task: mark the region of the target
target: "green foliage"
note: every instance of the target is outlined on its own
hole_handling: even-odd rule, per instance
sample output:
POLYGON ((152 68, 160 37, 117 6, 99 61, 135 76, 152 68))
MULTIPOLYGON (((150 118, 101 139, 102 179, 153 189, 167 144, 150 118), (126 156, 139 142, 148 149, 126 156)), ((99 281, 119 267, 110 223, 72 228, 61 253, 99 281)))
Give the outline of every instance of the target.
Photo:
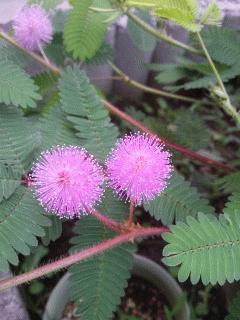
POLYGON ((238 172, 237 172, 225 176, 221 178, 217 179, 216 184, 219 189, 222 190, 227 193, 239 192, 240 188, 240 173, 238 172))
POLYGON ((41 6, 43 8, 47 10, 54 9, 55 7, 63 2, 63 0, 27 0, 28 4, 37 4, 41 6))
POLYGON ((201 25, 196 22, 197 15, 198 11, 197 0, 171 0, 167 1, 163 0, 129 0, 125 2, 127 6, 152 8, 157 16, 173 21, 183 27, 191 31, 196 32, 201 30, 201 25))
POLYGON ((67 51, 71 53, 75 59, 83 60, 92 58, 96 53, 100 47, 103 41, 106 30, 107 25, 105 22, 106 18, 106 14, 93 11, 91 8, 92 7, 108 8, 110 6, 107 0, 97 1, 99 0, 80 0, 82 1, 74 0, 73 3, 73 8, 68 17, 65 25, 64 34, 64 41, 67 51))
POLYGON ((218 283, 222 286, 226 281, 231 282, 240 279, 240 227, 239 212, 234 212, 231 216, 227 215, 221 215, 218 220, 214 215, 208 216, 201 213, 198 215, 198 219, 191 217, 187 217, 187 223, 177 223, 177 225, 170 227, 171 232, 162 236, 168 243, 163 252, 164 257, 163 262, 169 266, 174 266, 181 265, 178 274, 179 281, 185 281, 189 276, 192 283, 195 284, 201 279, 204 285, 209 283, 214 284, 218 283))
POLYGON ((51 222, 47 217, 43 215, 43 209, 38 205, 37 201, 33 197, 32 192, 25 188, 20 186, 8 200, 3 200, 0 204, 0 271, 7 271, 9 268, 9 263, 16 265, 19 263, 18 256, 17 254, 29 255, 31 247, 34 247, 38 245, 37 237, 43 237, 45 234, 44 227, 50 226, 51 222))
POLYGON ((0 101, 8 105, 12 104, 26 108, 27 107, 36 107, 36 103, 35 100, 39 100, 40 96, 37 92, 38 89, 31 78, 22 70, 16 65, 9 61, 7 64, 5 61, 0 61, 0 71, 1 69, 0 78, 0 101))
POLYGON ((216 27, 212 27, 207 30, 203 32, 202 36, 204 41, 211 56, 215 61, 231 66, 235 65, 239 65, 240 45, 239 38, 237 32, 233 30, 221 27, 221 28, 216 27))
POLYGON ((176 127, 175 134, 179 143, 193 150, 197 150, 204 149, 208 144, 210 140, 210 133, 208 129, 204 124, 200 116, 195 113, 185 109, 181 109, 176 112, 176 117, 174 123, 176 127))
POLYGON ((201 24, 206 25, 220 25, 222 17, 220 8, 218 6, 215 1, 216 0, 213 0, 208 6, 204 13, 203 14, 200 20, 201 24))
POLYGON ((45 236, 42 239, 43 244, 46 246, 48 246, 51 241, 55 241, 61 236, 62 232, 62 221, 57 217, 53 215, 54 216, 50 216, 50 214, 48 217, 51 222, 51 227, 46 228, 45 232, 45 236))
POLYGON ((164 225, 168 225, 172 224, 174 220, 177 221, 185 221, 189 215, 190 216, 195 217, 200 212, 207 214, 213 214, 214 212, 213 207, 209 206, 208 201, 202 198, 195 188, 190 186, 190 182, 185 181, 183 177, 175 173, 170 179, 169 183, 167 187, 158 197, 151 201, 145 203, 144 207, 156 220, 161 220, 164 225))
POLYGON ((104 64, 108 63, 108 61, 112 61, 113 59, 113 50, 111 46, 105 43, 104 42, 94 56, 90 59, 86 59, 85 63, 93 65, 97 65, 104 64))
POLYGON ((3 62, 8 63, 10 62, 22 67, 26 65, 29 60, 23 53, 3 39, 0 39, 0 61, 3 62))
POLYGON ((0 158, 0 202, 3 198, 7 199, 15 190, 17 186, 21 183, 22 177, 25 174, 30 162, 31 162, 33 153, 38 145, 38 141, 35 132, 32 132, 30 125, 26 118, 24 118, 22 112, 14 107, 1 106, 0 111, 0 135, 1 139, 0 158))
MULTIPOLYGON (((143 30, 142 30, 137 26, 135 22, 129 19, 128 24, 128 33, 130 36, 135 46, 140 49, 144 51, 152 51, 154 48, 156 44, 156 38, 151 35, 143 30)), ((139 11, 135 14, 144 21, 148 23, 151 23, 151 18, 150 14, 144 11, 139 11)))
POLYGON ((70 123, 66 120, 66 116, 60 108, 56 108, 56 107, 51 110, 40 120, 40 124, 39 128, 41 135, 41 149, 43 150, 51 148, 53 146, 66 144, 71 145, 80 145, 80 141, 75 135, 75 131, 71 128, 70 123))
POLYGON ((228 198, 228 202, 227 202, 225 207, 223 212, 231 216, 232 215, 236 213, 236 214, 240 212, 240 196, 239 189, 238 191, 234 193, 228 198))
POLYGON ((229 313, 225 318, 225 320, 239 320, 240 310, 240 292, 238 291, 230 305, 229 309, 229 313))
MULTIPOLYGON (((133 263, 133 256, 134 246, 131 244, 125 244, 75 265, 70 268, 70 291, 73 299, 77 307, 77 310, 82 320, 96 320, 94 319, 104 320, 111 319, 113 313, 116 309, 124 293, 133 263)), ((100 224, 97 220, 90 216, 87 216, 80 219, 77 223, 74 230, 76 235, 72 240, 73 245, 72 250, 76 252, 92 246, 107 239, 114 237, 114 233, 100 224)), ((98 207, 99 211, 108 216, 117 220, 122 220, 127 210, 126 206, 114 198, 111 192, 108 189, 102 204, 98 207)))
POLYGON ((59 84, 61 102, 63 110, 68 114, 67 119, 72 122, 79 138, 79 143, 85 147, 89 152, 97 157, 101 161, 105 160, 106 156, 113 146, 117 138, 118 132, 117 128, 111 123, 106 109, 103 105, 94 87, 90 84, 88 79, 84 72, 75 67, 73 69, 69 67, 62 74, 59 84))

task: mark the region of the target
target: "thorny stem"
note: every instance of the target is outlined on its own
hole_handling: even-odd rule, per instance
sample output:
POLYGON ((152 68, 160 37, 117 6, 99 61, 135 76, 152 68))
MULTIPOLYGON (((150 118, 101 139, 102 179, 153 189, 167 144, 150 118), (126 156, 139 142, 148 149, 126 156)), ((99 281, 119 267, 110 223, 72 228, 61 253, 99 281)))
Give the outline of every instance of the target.
POLYGON ((205 104, 208 103, 197 99, 175 94, 161 90, 150 87, 142 84, 134 80, 129 77, 115 65, 113 63, 109 62, 109 64, 115 72, 121 76, 123 81, 132 86, 142 90, 143 91, 151 93, 168 98, 173 99, 179 100, 191 103, 205 104))
POLYGON ((225 100, 221 105, 225 112, 231 116, 233 118, 234 118, 238 125, 240 125, 240 114, 231 103, 227 92, 223 82, 219 73, 207 49, 200 33, 198 31, 197 33, 197 37, 200 44, 207 59, 210 66, 223 93, 225 97, 225 100))
POLYGON ((112 239, 103 242, 99 244, 84 250, 76 253, 64 258, 54 262, 50 263, 31 271, 22 274, 12 278, 10 278, 0 281, 0 291, 2 291, 18 286, 22 284, 44 276, 49 273, 57 271, 84 260, 88 258, 104 252, 115 247, 120 245, 126 242, 131 241, 137 238, 145 237, 149 236, 160 235, 165 232, 169 232, 169 229, 165 227, 157 228, 154 227, 150 228, 140 228, 128 233, 122 234, 112 239))
POLYGON ((128 11, 126 14, 126 15, 140 27, 145 31, 151 34, 158 39, 165 42, 177 47, 181 48, 190 52, 198 55, 202 55, 202 52, 194 48, 176 40, 157 30, 153 27, 134 14, 128 11))
MULTIPOLYGON (((179 145, 174 144, 167 140, 159 137, 164 142, 166 146, 182 154, 186 157, 190 159, 198 160, 198 161, 203 163, 220 169, 228 173, 236 171, 235 169, 228 166, 218 161, 213 160, 203 156, 179 145)), ((1 37, 10 43, 21 51, 26 55, 38 62, 43 66, 54 73, 55 75, 60 76, 60 69, 55 66, 51 63, 47 63, 43 58, 38 55, 27 50, 20 46, 15 40, 5 33, 0 29, 0 37, 1 37)), ((125 121, 144 132, 157 136, 146 127, 140 122, 136 120, 117 108, 107 101, 102 98, 102 102, 109 111, 111 113, 115 115, 125 121)))

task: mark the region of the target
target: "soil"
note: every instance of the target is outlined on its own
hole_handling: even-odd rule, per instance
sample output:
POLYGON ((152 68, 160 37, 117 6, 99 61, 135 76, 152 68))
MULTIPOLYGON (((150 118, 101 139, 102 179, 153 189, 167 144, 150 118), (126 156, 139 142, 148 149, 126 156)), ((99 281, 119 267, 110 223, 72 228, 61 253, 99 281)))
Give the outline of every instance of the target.
MULTIPOLYGON (((127 315, 136 317, 137 319, 148 320, 154 320, 152 319, 160 320, 164 320, 164 306, 168 304, 164 296, 160 293, 158 289, 153 286, 146 281, 136 276, 132 276, 129 282, 125 297, 121 301, 120 309, 123 313, 127 315)), ((113 320, 122 320, 119 314, 120 313, 116 313, 113 320)))

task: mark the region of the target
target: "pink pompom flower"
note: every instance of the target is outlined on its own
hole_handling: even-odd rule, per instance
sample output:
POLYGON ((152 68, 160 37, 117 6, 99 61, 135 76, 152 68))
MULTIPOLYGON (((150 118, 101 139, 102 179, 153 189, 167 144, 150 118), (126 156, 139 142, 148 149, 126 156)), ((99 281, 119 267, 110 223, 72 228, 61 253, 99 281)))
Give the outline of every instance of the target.
POLYGON ((32 51, 37 50, 42 46, 51 42, 52 38, 52 32, 53 34, 52 26, 51 22, 45 10, 43 10, 40 6, 36 5, 26 6, 22 10, 17 16, 13 22, 13 26, 15 33, 15 37, 18 42, 25 48, 32 51))
POLYGON ((171 175, 172 167, 170 159, 171 157, 170 153, 164 150, 164 145, 156 138, 149 135, 137 133, 137 134, 127 135, 118 142, 116 147, 109 156, 106 163, 106 169, 110 187, 114 189, 121 198, 125 196, 136 205, 141 205, 143 201, 151 200, 162 192, 167 185, 167 181, 171 175))
POLYGON ((79 217, 83 214, 90 213, 94 206, 101 198, 103 191, 102 186, 104 179, 103 173, 101 168, 93 158, 83 149, 71 146, 57 146, 47 151, 43 152, 38 160, 33 167, 31 175, 31 184, 34 188, 35 194, 41 204, 48 212, 52 212, 61 217, 72 218, 76 216, 79 217))

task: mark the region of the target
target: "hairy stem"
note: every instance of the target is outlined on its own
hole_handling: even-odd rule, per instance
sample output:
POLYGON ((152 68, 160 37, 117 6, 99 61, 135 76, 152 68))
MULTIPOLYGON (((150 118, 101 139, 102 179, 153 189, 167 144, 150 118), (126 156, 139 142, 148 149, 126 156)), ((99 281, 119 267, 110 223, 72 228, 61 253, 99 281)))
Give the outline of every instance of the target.
MULTIPOLYGON (((210 159, 197 153, 190 150, 179 145, 173 143, 167 140, 160 136, 158 136, 161 139, 168 148, 178 152, 185 156, 187 158, 191 159, 196 160, 210 166, 218 168, 228 173, 236 171, 235 169, 228 166, 218 161, 210 159)), ((133 126, 144 132, 154 136, 157 136, 154 132, 149 129, 143 125, 143 124, 117 108, 109 102, 105 100, 103 100, 103 102, 106 107, 110 112, 128 123, 133 126)))
POLYGON ((29 57, 30 57, 55 74, 58 75, 60 74, 60 70, 52 63, 45 61, 42 57, 35 53, 27 50, 20 45, 11 37, 6 33, 1 30, 1 27, 0 30, 0 37, 4 39, 8 42, 15 47, 25 55, 26 55, 29 57))
POLYGON ((103 215, 97 211, 95 210, 94 209, 91 213, 91 215, 92 215, 98 220, 105 226, 110 229, 116 232, 121 232, 121 224, 103 215))
POLYGON ((188 51, 195 54, 202 55, 202 52, 194 48, 176 40, 155 29, 155 28, 150 25, 134 14, 128 11, 126 14, 126 15, 140 27, 145 31, 152 35, 158 39, 174 46, 188 51))
MULTIPOLYGON (((190 159, 198 160, 198 161, 203 163, 220 169, 228 173, 236 171, 236 170, 218 161, 213 160, 203 156, 179 145, 171 143, 171 142, 160 137, 162 141, 164 141, 165 145, 170 148, 180 153, 186 157, 190 159)), ((60 76, 60 69, 55 66, 51 63, 46 63, 43 58, 38 55, 31 52, 23 48, 12 38, 8 35, 2 31, 0 31, 0 36, 24 53, 26 55, 30 57, 49 70, 58 76, 60 76)), ((141 131, 155 135, 155 134, 141 123, 137 121, 125 113, 114 106, 109 102, 103 99, 102 101, 105 106, 109 111, 111 113, 115 115, 124 121, 141 130, 141 131)))
POLYGON ((133 200, 131 200, 130 203, 129 215, 128 224, 128 228, 130 229, 133 223, 134 215, 134 211, 135 205, 133 200))
POLYGON ((204 104, 205 102, 200 100, 184 96, 175 94, 161 90, 150 87, 142 84, 134 80, 129 77, 122 71, 116 66, 113 63, 109 62, 110 65, 117 74, 121 76, 123 81, 130 85, 143 91, 147 92, 161 96, 168 98, 173 99, 179 100, 187 102, 192 103, 204 104))
POLYGON ((88 258, 96 255, 120 245, 126 242, 131 241, 137 238, 158 235, 169 231, 168 228, 163 227, 161 228, 146 228, 138 229, 128 233, 120 235, 112 239, 103 242, 99 244, 84 250, 76 253, 64 258, 54 262, 45 265, 36 269, 17 276, 0 281, 0 291, 6 290, 41 277, 49 273, 54 272, 67 267, 71 266, 71 265, 84 260, 88 258))
POLYGON ((207 49, 200 33, 198 31, 197 33, 197 37, 200 44, 207 59, 210 66, 217 81, 220 88, 221 88, 222 92, 225 95, 224 100, 221 104, 221 105, 225 112, 231 116, 233 118, 234 118, 238 125, 240 125, 240 114, 231 103, 230 99, 227 92, 221 77, 209 53, 207 49))

